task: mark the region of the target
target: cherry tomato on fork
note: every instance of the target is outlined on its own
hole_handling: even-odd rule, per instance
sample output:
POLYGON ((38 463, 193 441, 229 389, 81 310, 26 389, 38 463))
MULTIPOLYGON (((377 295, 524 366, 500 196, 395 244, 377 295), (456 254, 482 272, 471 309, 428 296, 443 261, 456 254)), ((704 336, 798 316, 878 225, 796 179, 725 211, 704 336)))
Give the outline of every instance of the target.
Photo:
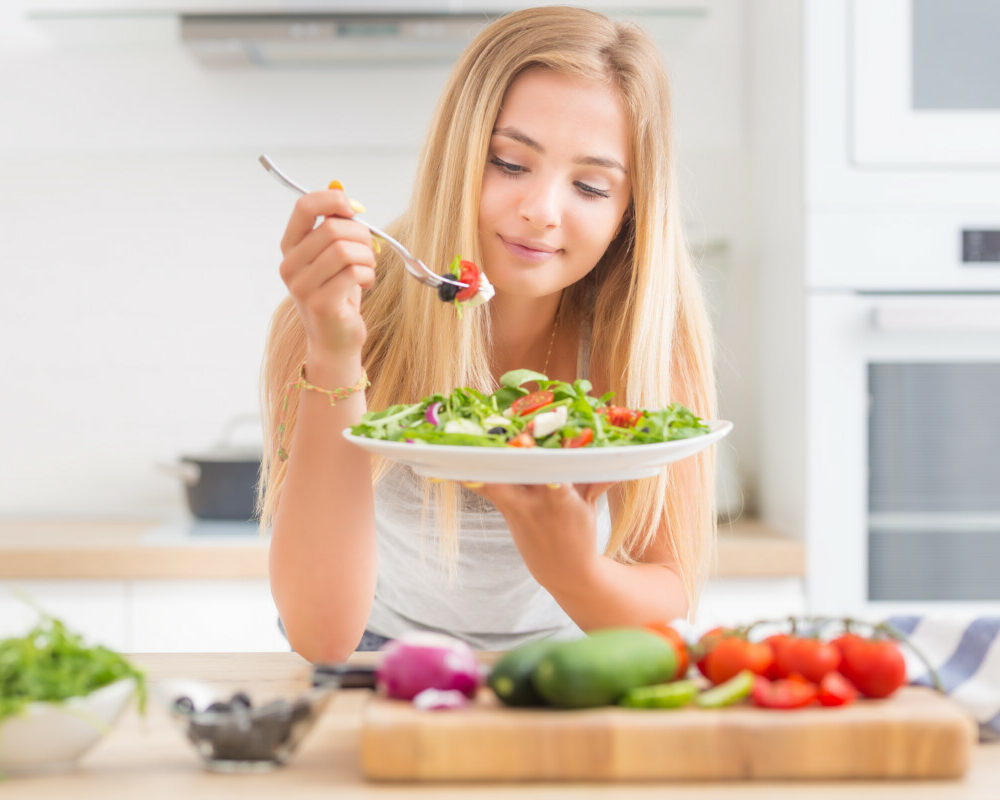
POLYGON ((462 301, 468 300, 475 296, 478 291, 480 283, 480 271, 477 265, 473 262, 466 260, 461 260, 459 264, 460 270, 460 274, 457 280, 468 285, 464 288, 459 289, 455 295, 455 300, 462 301))
POLYGON ((523 416, 545 406, 554 401, 554 392, 547 390, 539 390, 519 398, 512 403, 511 409, 515 415, 523 416))

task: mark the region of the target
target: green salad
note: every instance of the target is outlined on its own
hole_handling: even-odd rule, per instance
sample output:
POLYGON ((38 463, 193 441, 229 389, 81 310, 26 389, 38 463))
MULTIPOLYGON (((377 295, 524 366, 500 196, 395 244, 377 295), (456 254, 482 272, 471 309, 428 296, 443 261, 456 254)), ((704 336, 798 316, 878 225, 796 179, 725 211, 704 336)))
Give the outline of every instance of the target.
POLYGON ((449 395, 435 394, 416 403, 396 405, 363 415, 360 422, 351 428, 352 435, 391 441, 463 446, 568 448, 575 447, 612 447, 658 443, 702 435, 709 433, 709 426, 685 406, 675 403, 661 410, 632 409, 611 404, 612 392, 599 397, 590 396, 592 385, 587 379, 577 379, 572 384, 556 380, 534 371, 523 369, 505 373, 500 380, 500 388, 488 395, 470 388, 456 388, 449 395), (539 388, 533 392, 523 387, 529 382, 537 382, 539 388))
POLYGON ((19 712, 30 702, 58 702, 87 694, 126 677, 135 679, 140 712, 145 707, 145 676, 121 655, 102 646, 87 647, 80 636, 68 630, 63 622, 44 613, 38 624, 23 637, 0 639, 0 721, 19 712))

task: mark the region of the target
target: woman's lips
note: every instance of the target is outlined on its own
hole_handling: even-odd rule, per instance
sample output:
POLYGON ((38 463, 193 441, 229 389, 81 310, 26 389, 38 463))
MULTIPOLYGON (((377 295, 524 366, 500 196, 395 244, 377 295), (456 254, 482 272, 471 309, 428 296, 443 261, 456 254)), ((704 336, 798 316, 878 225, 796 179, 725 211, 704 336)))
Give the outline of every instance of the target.
POLYGON ((509 240, 501 236, 499 237, 509 252, 519 259, 535 263, 540 263, 546 261, 555 255, 560 251, 550 248, 544 249, 540 246, 533 246, 513 240, 509 240))

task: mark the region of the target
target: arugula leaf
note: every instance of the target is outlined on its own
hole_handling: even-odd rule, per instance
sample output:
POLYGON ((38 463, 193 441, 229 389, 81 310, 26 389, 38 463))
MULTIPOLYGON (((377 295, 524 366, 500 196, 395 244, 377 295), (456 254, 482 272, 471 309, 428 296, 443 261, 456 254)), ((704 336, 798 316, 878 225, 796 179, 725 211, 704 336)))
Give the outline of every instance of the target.
POLYGON ((520 387, 525 383, 535 381, 540 383, 548 381, 547 375, 527 369, 518 369, 503 374, 500 378, 500 385, 516 389, 520 387))

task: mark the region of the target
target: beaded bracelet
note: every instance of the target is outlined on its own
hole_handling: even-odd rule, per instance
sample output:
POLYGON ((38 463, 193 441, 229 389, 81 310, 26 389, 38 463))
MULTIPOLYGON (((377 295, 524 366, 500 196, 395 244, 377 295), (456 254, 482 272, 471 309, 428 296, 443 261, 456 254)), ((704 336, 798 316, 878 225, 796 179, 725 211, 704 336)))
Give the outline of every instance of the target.
MULTIPOLYGON (((289 396, 292 389, 304 389, 318 392, 327 395, 331 406, 335 405, 338 400, 344 399, 359 391, 366 389, 371 383, 363 366, 361 375, 356 383, 349 387, 339 387, 332 390, 323 388, 310 383, 305 377, 306 360, 303 360, 299 367, 297 380, 292 382, 288 385, 282 408, 282 417, 286 414, 289 396)), ((279 424, 278 433, 279 447, 277 453, 278 458, 282 461, 288 460, 289 454, 281 444, 284 437, 285 427, 284 420, 279 424)))

